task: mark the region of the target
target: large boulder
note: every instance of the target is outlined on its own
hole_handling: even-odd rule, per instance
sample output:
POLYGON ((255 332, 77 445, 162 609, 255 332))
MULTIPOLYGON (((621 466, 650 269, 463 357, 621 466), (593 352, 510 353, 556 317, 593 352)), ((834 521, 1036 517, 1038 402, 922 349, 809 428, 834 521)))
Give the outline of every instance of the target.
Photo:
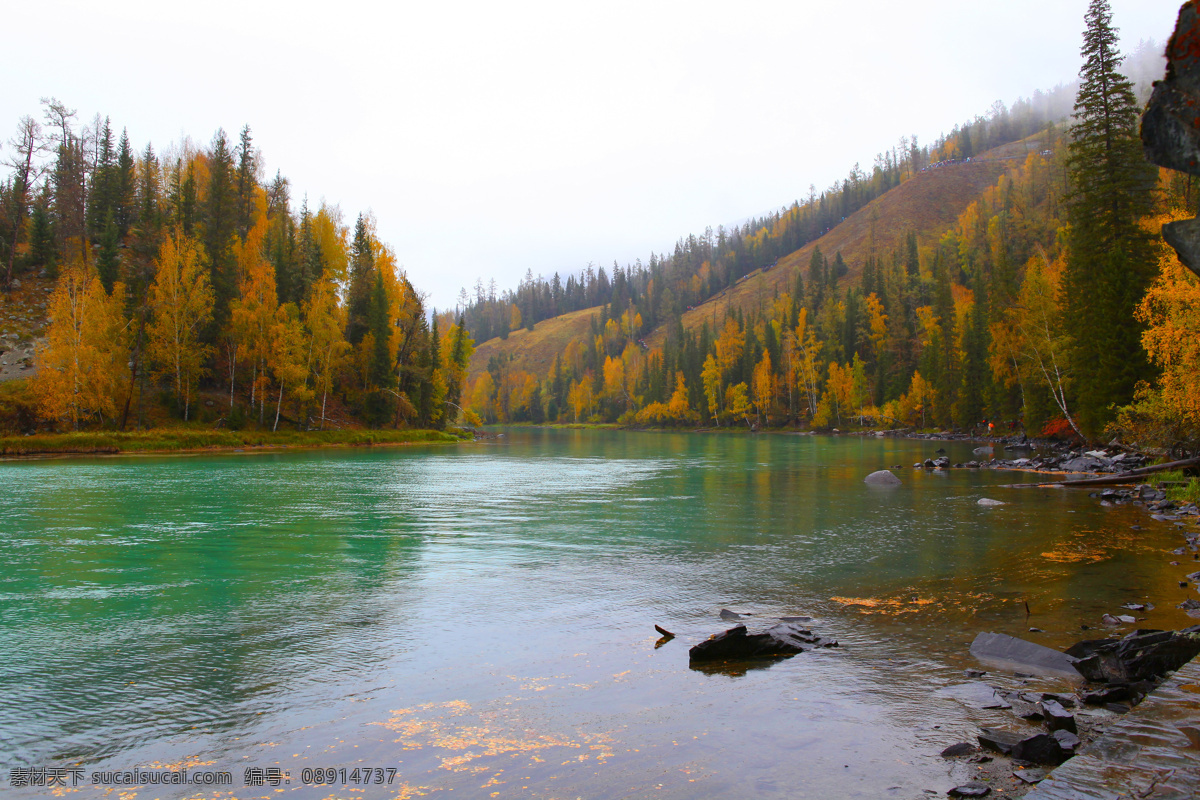
POLYGON ((879 470, 870 474, 863 479, 865 484, 877 486, 896 486, 901 484, 901 480, 889 470, 879 470))
POLYGON ((749 634, 744 624, 736 626, 692 647, 689 652, 690 662, 723 661, 735 661, 764 658, 788 657, 818 647, 837 647, 837 642, 814 634, 809 630, 791 623, 780 623, 761 633, 749 634))
POLYGON ((971 654, 981 661, 1006 670, 1025 672, 1043 676, 1078 678, 1078 673, 1074 667, 1074 659, 1060 651, 1004 634, 979 633, 970 647, 971 654))
POLYGON ((1126 683, 1154 679, 1179 668, 1200 654, 1200 626, 1194 626, 1180 631, 1138 630, 1119 640, 1090 648, 1091 652, 1077 660, 1074 665, 1079 674, 1094 683, 1126 683))
MULTIPOLYGON (((1183 3, 1179 13, 1176 29, 1166 49, 1168 67, 1165 79, 1157 82, 1142 121, 1141 135, 1147 159, 1151 163, 1192 174, 1200 175, 1200 119, 1196 114, 1196 103, 1200 93, 1200 54, 1195 46, 1195 32, 1200 23, 1194 3, 1183 3)), ((1167 224, 1162 231, 1164 238, 1176 249, 1183 264, 1200 276, 1200 219, 1186 219, 1167 224)))
POLYGON ((1067 460, 1059 464, 1059 469, 1066 472, 1077 473, 1096 472, 1110 467, 1111 465, 1107 460, 1101 459, 1088 455, 1084 455, 1067 460))

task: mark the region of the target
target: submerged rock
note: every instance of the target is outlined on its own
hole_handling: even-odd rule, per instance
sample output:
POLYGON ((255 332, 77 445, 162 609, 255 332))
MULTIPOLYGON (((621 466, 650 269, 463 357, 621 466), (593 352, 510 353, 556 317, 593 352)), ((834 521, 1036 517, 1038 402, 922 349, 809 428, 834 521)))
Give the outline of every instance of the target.
POLYGON ((944 758, 953 758, 973 755, 979 752, 979 747, 966 742, 961 742, 949 746, 942 751, 940 755, 944 758))
POLYGON ((724 608, 720 610, 719 615, 721 619, 733 621, 742 619, 747 616, 724 608))
POLYGON ((982 498, 977 501, 977 505, 988 507, 1005 505, 1006 503, 1004 501, 1000 501, 988 498, 982 498))
POLYGON ((781 623, 757 634, 749 634, 744 625, 739 625, 694 646, 688 651, 691 662, 758 659, 790 656, 818 647, 837 647, 836 641, 817 636, 810 631, 793 624, 781 623))
POLYGON ((901 480, 890 471, 891 470, 879 470, 868 475, 864 479, 865 484, 878 486, 895 486, 901 484, 901 480))
POLYGON ((972 781, 966 784, 954 787, 946 793, 951 797, 984 797, 991 793, 991 789, 987 785, 979 782, 972 781))
POLYGON ((1003 634, 989 633, 979 633, 970 647, 971 654, 980 660, 1001 666, 1006 669, 1022 671, 1044 676, 1077 678, 1078 674, 1073 665, 1074 659, 1062 652, 1040 645, 1003 634))

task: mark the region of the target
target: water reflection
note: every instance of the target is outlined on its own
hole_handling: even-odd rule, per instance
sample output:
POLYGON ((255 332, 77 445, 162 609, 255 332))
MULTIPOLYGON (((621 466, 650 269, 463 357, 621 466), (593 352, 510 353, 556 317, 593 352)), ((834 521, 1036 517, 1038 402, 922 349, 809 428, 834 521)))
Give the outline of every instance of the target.
MULTIPOLYGON (((979 630, 1005 631, 1061 648, 1121 602, 1151 599, 1146 626, 1183 627, 1175 576, 1164 564, 1179 535, 1124 508, 1102 508, 1082 494, 1050 490, 998 490, 1005 473, 899 471, 903 485, 885 493, 862 485, 865 473, 930 457, 937 443, 809 437, 519 430, 500 442, 466 447, 294 453, 252 457, 114 459, 0 464, 0 548, 8 568, 0 578, 0 747, 12 763, 130 766, 198 760, 265 766, 397 765, 412 792, 456 789, 469 795, 617 797, 645 793, 648 779, 663 797, 742 797, 748 785, 783 796, 908 797, 947 788, 940 748, 991 714, 929 699, 931 690, 961 680, 967 645, 979 630), (718 615, 724 606, 751 612, 750 626, 783 616, 811 616, 813 631, 839 639, 841 648, 720 671, 688 669, 687 647, 731 626, 718 615), (975 501, 1004 491, 1008 505, 982 509, 975 501), (661 642, 655 623, 677 635, 661 642)), ((970 447, 951 444, 951 460, 967 460, 970 447)), ((294 788, 303 797, 325 797, 326 790, 294 788)))

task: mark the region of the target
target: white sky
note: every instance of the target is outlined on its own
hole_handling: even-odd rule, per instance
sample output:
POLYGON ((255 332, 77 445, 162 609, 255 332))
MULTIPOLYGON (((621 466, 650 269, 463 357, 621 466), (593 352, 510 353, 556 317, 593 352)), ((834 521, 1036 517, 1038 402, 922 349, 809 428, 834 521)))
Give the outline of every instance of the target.
MULTIPOLYGON (((271 177, 278 168, 291 180, 296 207, 304 194, 340 205, 348 223, 369 208, 416 286, 440 309, 454 305, 459 288, 493 276, 501 289, 514 287, 525 272, 568 275, 593 262, 608 267, 672 249, 677 238, 769 212, 845 176, 856 162, 869 170, 875 155, 909 133, 926 143, 1002 99, 1006 104, 1076 77, 1086 0, 1007 0, 1003 3, 792 0, 788 2, 475 2, 208 2, 196 5, 145 0, 41 0, 7 7, 1 59, 0 138, 7 138, 24 113, 41 117, 39 97, 55 96, 88 120, 98 111, 128 131, 137 151, 151 141, 158 152, 185 135, 206 146, 219 126, 233 138, 248 122, 271 177)), ((1110 0, 1125 51, 1145 37, 1167 42, 1181 0, 1110 0)))

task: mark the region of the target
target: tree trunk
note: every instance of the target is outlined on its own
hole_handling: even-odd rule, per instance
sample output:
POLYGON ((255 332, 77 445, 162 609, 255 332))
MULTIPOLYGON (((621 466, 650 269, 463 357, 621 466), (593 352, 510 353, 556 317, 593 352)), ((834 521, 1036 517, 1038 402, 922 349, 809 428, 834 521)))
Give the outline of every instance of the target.
POLYGON ((281 380, 274 423, 271 431, 276 432, 280 414, 281 404, 283 392, 283 383, 281 380))

